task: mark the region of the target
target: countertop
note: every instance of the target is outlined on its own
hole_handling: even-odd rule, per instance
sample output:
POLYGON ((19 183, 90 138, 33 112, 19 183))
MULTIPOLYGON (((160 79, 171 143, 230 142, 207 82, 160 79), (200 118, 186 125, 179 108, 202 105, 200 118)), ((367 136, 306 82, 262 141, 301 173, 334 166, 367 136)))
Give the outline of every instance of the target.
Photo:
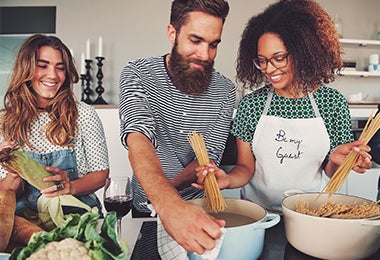
MULTIPOLYGON (((128 259, 135 260, 151 260, 160 259, 157 253, 157 241, 155 237, 156 231, 156 218, 140 218, 142 219, 123 218, 122 234, 122 240, 126 241, 129 246, 128 259), (147 235, 147 233, 153 234, 153 237, 147 235)), ((307 255, 299 251, 289 244, 286 239, 283 221, 282 219, 280 223, 273 227, 266 230, 265 237, 264 248, 259 260, 319 260, 317 258, 307 255)), ((374 255, 364 260, 376 260, 380 259, 380 250, 374 255)))

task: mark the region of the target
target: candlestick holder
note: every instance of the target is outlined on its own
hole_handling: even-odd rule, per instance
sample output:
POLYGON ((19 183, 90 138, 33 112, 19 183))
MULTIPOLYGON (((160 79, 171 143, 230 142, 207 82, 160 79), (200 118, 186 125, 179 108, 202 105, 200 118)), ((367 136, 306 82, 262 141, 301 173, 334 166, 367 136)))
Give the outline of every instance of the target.
POLYGON ((93 92, 91 88, 90 89, 92 79, 90 71, 91 70, 91 66, 92 60, 88 59, 85 59, 86 64, 85 69, 86 67, 86 72, 85 76, 86 86, 84 89, 84 94, 86 95, 86 99, 85 97, 84 102, 88 104, 92 104, 93 102, 91 98, 89 97, 91 96, 93 92))
POLYGON ((85 82, 86 74, 82 74, 80 75, 81 85, 81 101, 84 101, 85 100, 84 96, 84 92, 85 82))
POLYGON ((98 95, 97 99, 92 103, 96 104, 107 104, 107 103, 102 97, 103 92, 104 94, 104 89, 102 85, 102 80, 104 76, 102 71, 103 61, 106 58, 98 56, 94 58, 98 59, 97 60, 98 71, 96 75, 98 82, 97 80, 98 85, 95 90, 98 95))

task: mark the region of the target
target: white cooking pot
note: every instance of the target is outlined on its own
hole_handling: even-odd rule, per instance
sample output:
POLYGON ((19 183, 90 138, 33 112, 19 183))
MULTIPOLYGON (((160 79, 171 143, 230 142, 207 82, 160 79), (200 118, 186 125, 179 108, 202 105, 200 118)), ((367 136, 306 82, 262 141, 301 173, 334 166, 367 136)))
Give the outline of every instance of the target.
POLYGON ((339 194, 334 194, 329 198, 328 194, 312 193, 302 193, 289 195, 283 199, 282 204, 284 218, 286 237, 290 244, 298 250, 315 257, 325 259, 343 259, 341 260, 360 259, 373 255, 380 247, 380 217, 368 219, 337 219, 311 216, 296 212, 296 205, 301 199, 316 208, 330 201, 340 203, 355 203, 372 202, 366 199, 354 196, 339 194))
MULTIPOLYGON (((222 213, 233 213, 252 218, 252 222, 248 224, 231 227, 226 227, 226 231, 220 252, 217 259, 224 259, 228 260, 235 259, 243 260, 254 259, 258 259, 263 250, 265 233, 265 229, 272 227, 280 222, 280 216, 277 214, 268 214, 264 208, 257 204, 246 200, 234 199, 225 198, 228 208, 222 213)), ((207 211, 206 202, 203 198, 189 201, 202 207, 207 211)), ((189 253, 188 255, 190 259, 202 259, 201 257, 193 253, 189 253)), ((218 214, 214 216, 218 219, 218 214)), ((227 226, 229 224, 227 220, 227 226)))

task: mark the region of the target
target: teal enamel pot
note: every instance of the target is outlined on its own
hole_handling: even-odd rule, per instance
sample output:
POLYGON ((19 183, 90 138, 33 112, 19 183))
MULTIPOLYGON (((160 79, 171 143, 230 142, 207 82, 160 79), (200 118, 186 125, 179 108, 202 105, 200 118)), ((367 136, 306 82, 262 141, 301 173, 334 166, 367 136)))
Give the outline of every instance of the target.
MULTIPOLYGON (((280 216, 277 214, 269 214, 264 208, 257 204, 249 201, 237 199, 231 199, 225 198, 228 208, 224 211, 216 214, 212 214, 215 218, 226 220, 226 230, 219 254, 217 259, 224 260, 238 259, 241 260, 258 259, 262 252, 264 244, 265 230, 276 225, 280 220, 280 216)), ((207 208, 205 199, 198 199, 189 201, 202 207, 207 211, 207 208)), ((198 254, 188 252, 189 259, 202 259, 198 254)))

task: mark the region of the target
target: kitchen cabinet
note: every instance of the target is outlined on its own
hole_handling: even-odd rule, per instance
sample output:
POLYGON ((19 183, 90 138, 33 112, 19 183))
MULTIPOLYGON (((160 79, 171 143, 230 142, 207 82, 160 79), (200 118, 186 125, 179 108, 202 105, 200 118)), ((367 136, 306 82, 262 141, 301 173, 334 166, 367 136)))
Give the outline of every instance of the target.
MULTIPOLYGON (((128 158, 128 151, 122 146, 120 136, 120 127, 118 109, 116 105, 96 105, 95 107, 103 126, 107 143, 109 159, 110 169, 110 177, 121 176, 132 176, 133 172, 130 165, 128 158)), ((104 188, 102 188, 94 193, 98 196, 103 206, 103 196, 104 188)), ((130 218, 132 213, 128 213, 126 217, 130 218)))
POLYGON ((380 71, 376 72, 370 72, 365 70, 368 65, 368 59, 369 53, 380 53, 380 40, 349 39, 341 38, 340 41, 343 46, 345 54, 345 60, 349 61, 353 61, 357 62, 356 70, 347 69, 343 69, 338 75, 349 76, 372 77, 380 77, 380 71))
POLYGON ((95 106, 96 110, 102 122, 104 129, 107 142, 108 152, 109 156, 110 170, 110 176, 132 176, 132 170, 128 158, 128 151, 122 146, 120 136, 120 126, 118 110, 117 106, 95 106))
POLYGON ((353 171, 351 171, 347 179, 346 184, 346 192, 344 192, 348 195, 353 195, 372 200, 372 201, 376 201, 377 193, 378 179, 380 175, 380 168, 372 168, 367 170, 365 174, 359 174, 353 171))
MULTIPOLYGON (((369 199, 373 201, 377 200, 376 199, 377 193, 378 180, 380 173, 380 166, 375 163, 371 169, 367 170, 365 174, 359 174, 353 171, 351 171, 341 191, 341 192, 349 195, 353 195, 369 199)), ((358 105, 354 106, 350 105, 350 112, 352 120, 362 120, 367 121, 370 115, 374 115, 377 110, 377 106, 372 106, 368 105, 366 106, 362 106, 358 105)))

